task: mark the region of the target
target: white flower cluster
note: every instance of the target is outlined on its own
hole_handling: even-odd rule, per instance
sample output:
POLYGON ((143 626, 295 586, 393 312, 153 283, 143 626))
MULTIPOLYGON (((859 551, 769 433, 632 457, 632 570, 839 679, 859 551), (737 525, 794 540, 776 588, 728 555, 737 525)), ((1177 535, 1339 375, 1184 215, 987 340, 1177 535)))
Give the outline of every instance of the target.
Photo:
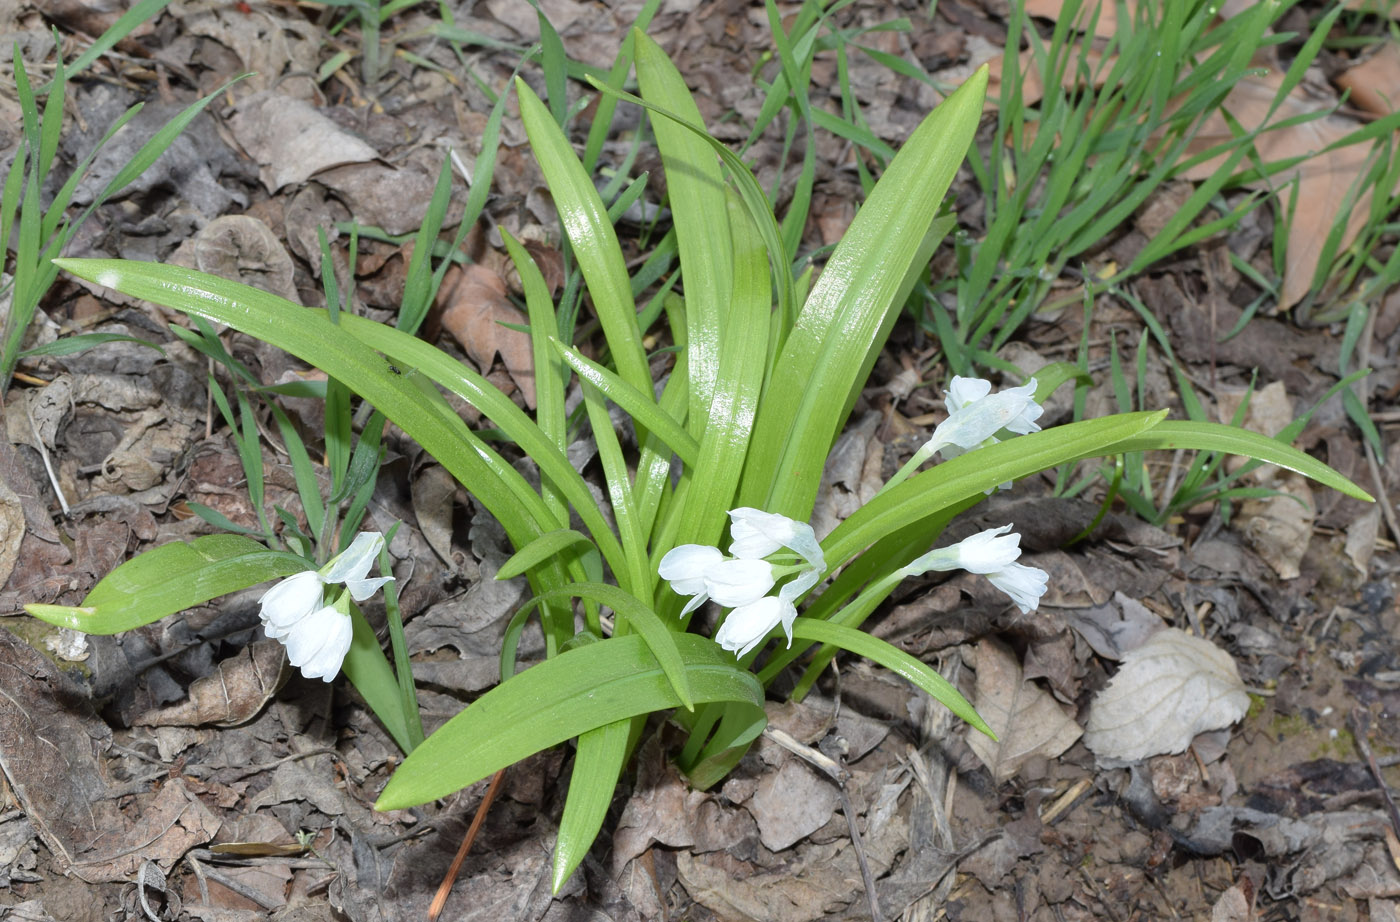
POLYGON ((746 506, 730 511, 732 540, 729 557, 715 547, 704 545, 681 545, 668 552, 659 563, 659 575, 670 582, 675 592, 692 597, 681 613, 685 615, 710 599, 732 610, 714 639, 741 658, 761 643, 772 629, 781 624, 791 645, 791 627, 798 614, 794 602, 817 583, 825 572, 824 557, 810 525, 746 506), (780 575, 766 558, 784 547, 796 553, 804 563, 785 572, 796 572, 795 578, 783 584, 775 597, 768 595, 780 575))
POLYGON ((1041 430, 1036 422, 1044 410, 1034 399, 1037 383, 1033 377, 1020 387, 1009 388, 991 395, 991 384, 987 380, 954 376, 947 390, 945 400, 950 416, 936 427, 929 441, 920 451, 926 458, 939 451, 948 459, 970 450, 999 442, 996 433, 1003 430, 1018 434, 1027 434, 1041 430))
POLYGON ((287 578, 271 588, 260 599, 260 617, 267 637, 280 640, 286 648, 289 661, 307 677, 330 682, 339 671, 351 644, 353 631, 349 610, 349 600, 364 601, 393 577, 366 578, 383 545, 383 536, 376 532, 361 532, 350 546, 317 571, 305 571, 287 578), (326 586, 343 583, 347 587, 327 603, 326 586))

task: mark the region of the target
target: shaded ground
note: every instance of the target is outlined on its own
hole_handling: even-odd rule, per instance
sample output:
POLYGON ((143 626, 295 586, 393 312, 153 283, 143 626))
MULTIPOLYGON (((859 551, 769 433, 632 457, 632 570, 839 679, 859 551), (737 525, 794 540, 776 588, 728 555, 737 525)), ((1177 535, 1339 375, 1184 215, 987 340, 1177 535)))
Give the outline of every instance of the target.
MULTIPOLYGON (((557 902, 549 898, 549 856, 572 756, 565 748, 512 767, 446 907, 450 919, 868 919, 862 856, 885 919, 1394 919, 1400 891, 1400 820, 1376 776, 1394 781, 1400 748, 1394 547, 1377 510, 1265 470, 1258 482, 1298 496, 1243 504, 1227 525, 1210 505, 1183 510, 1158 528, 1117 510, 1084 543, 1069 544, 1095 518, 1101 485, 1076 500, 1053 497, 1050 477, 1023 483, 950 531, 950 539, 1010 520, 1052 585, 1040 611, 1024 617, 974 577, 907 584, 871 629, 942 669, 983 710, 1003 706, 1011 723, 1000 748, 975 751, 949 715, 885 672, 848 660, 802 705, 770 703, 773 729, 719 790, 694 793, 666 760, 676 733, 655 722, 594 853, 557 902), (1188 752, 1108 768, 1077 741, 1091 701, 1135 636, 1165 624, 1208 638, 1234 658, 1253 703, 1241 724, 1198 737, 1188 752), (812 765, 836 766, 842 786, 812 765)), ((279 645, 260 639, 255 590, 115 638, 79 638, 16 615, 0 622, 0 919, 422 919, 486 787, 484 782, 435 807, 384 815, 369 808, 400 756, 349 690, 288 674, 279 645)), ((351 37, 326 37, 327 18, 288 4, 208 5, 180 4, 76 88, 62 147, 71 164, 132 101, 149 100, 125 151, 190 100, 249 68, 260 72, 210 109, 130 196, 101 210, 69 252, 172 261, 252 282, 306 304, 321 304, 316 228, 352 218, 397 235, 416 229, 447 147, 473 159, 490 103, 476 86, 397 60, 372 101, 349 69, 318 87, 308 75, 351 37), (292 124, 315 142, 292 150, 292 124)), ((164 343, 166 355, 124 344, 29 366, 8 398, 0 457, 14 566, 0 612, 41 600, 75 605, 99 577, 141 549, 209 531, 186 504, 198 501, 247 526, 255 523, 234 449, 206 397, 206 363, 172 337, 154 308, 61 281, 45 302, 44 336, 75 329, 130 333, 164 343)), ((406 522, 391 548, 430 730, 495 680, 501 632, 524 587, 490 579, 510 551, 499 529, 418 448, 394 441, 370 515, 376 528, 406 522)), ((1211 411, 1228 420, 1257 368, 1251 426, 1271 432, 1312 406, 1337 379, 1338 332, 1260 316, 1237 338, 1219 341, 1258 292, 1228 258, 1266 268, 1272 219, 1264 210, 1131 286, 1166 326, 1184 371, 1211 411)), ((509 284, 493 227, 510 229, 558 279, 556 220, 515 118, 508 114, 488 218, 470 242, 481 271, 450 281, 437 322, 443 345, 488 365, 502 390, 517 391, 512 339, 493 326, 509 284)), ((831 527, 893 473, 941 417, 942 368, 919 369, 936 350, 910 323, 898 327, 828 471, 815 523, 831 527)), ((762 6, 723 2, 662 11, 649 30, 693 83, 704 117, 722 139, 742 141, 762 99, 747 76, 771 46, 762 6)), ((1004 9, 945 1, 933 21, 911 7, 912 32, 871 33, 865 40, 952 80, 981 49, 1005 42, 1004 9)), ((856 55, 849 74, 875 135, 897 144, 938 99, 933 89, 856 55)), ((1370 466, 1336 399, 1319 408, 1298 443, 1380 497, 1396 490, 1400 454, 1370 466)), ((1089 332, 1089 416, 1117 410, 1107 371, 1115 343, 1135 391, 1140 319, 1120 303, 1100 298, 1089 332)), ((821 137, 809 247, 834 241, 849 221, 860 188, 849 144, 821 137)), ((594 4, 544 4, 574 58, 607 67, 629 18, 594 4)), ((355 293, 366 314, 386 318, 400 297, 407 257, 403 246, 361 240, 355 293)), ((1373 415, 1390 435, 1400 300, 1389 298, 1367 326, 1373 415)), ((50 61, 47 22, 69 34, 101 32, 81 3, 0 13, 34 67, 50 61)), ((1076 355, 1080 311, 1036 318, 1004 356, 1027 370, 1076 355)), ((509 43, 536 39, 533 10, 501 0, 458 9, 457 24, 509 43)), ((1181 407, 1170 365, 1152 346, 1141 366, 1143 405, 1181 407)), ((235 335, 229 345, 270 384, 300 373, 282 353, 235 335)), ((271 436, 264 442, 269 504, 296 506, 290 469, 271 436)), ((1094 258, 1125 264, 1150 230, 1150 207, 1094 258)), ((487 86, 502 88, 516 60, 499 51, 469 59, 487 86)), ((771 136, 752 151, 765 187, 776 177, 783 139, 771 136)), ((0 151, 17 143, 13 101, 0 94, 0 151)), ((1180 476, 1183 458, 1145 460, 1158 486, 1180 476)), ((882 4, 856 4, 843 25, 888 20, 882 4)), ((461 66, 445 45, 410 46, 455 74, 461 66)), ((976 219, 975 186, 965 174, 955 186, 961 210, 976 219)), ((320 424, 315 404, 286 401, 308 433, 320 424)), ((813 85, 837 86, 835 59, 822 57, 813 85)), ((344 278, 350 251, 342 234, 332 245, 344 278)), ((606 154, 620 164, 629 146, 620 133, 606 154)), ((1044 424, 1067 420, 1068 404, 1052 403, 1044 424)), ((522 655, 541 656, 540 640, 527 634, 522 655)))

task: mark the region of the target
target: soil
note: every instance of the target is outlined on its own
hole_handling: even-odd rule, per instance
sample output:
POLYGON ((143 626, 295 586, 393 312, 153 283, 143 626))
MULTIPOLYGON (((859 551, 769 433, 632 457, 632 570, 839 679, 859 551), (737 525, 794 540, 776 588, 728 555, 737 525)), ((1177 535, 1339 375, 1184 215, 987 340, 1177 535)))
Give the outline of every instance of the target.
MULTIPOLYGON (((770 729, 725 783, 695 792, 670 762, 680 731, 659 719, 650 723, 593 852, 557 897, 550 895, 551 852, 574 755, 566 745, 510 767, 445 903, 443 919, 1068 920, 1394 920, 1400 912, 1400 818, 1387 783, 1400 777, 1400 659, 1396 540, 1386 498, 1400 486, 1400 449, 1393 440, 1400 296, 1368 302, 1358 354, 1376 371, 1360 391, 1385 447, 1373 454, 1335 395, 1343 328, 1300 324, 1301 312, 1259 312, 1237 337, 1223 338, 1262 291, 1240 265, 1269 270, 1274 212, 1257 208, 1232 230, 1180 252, 1124 286, 1161 320, 1183 379, 1123 299, 1100 295, 1086 332, 1080 307, 1034 315, 1000 357, 1030 371, 1089 347, 1088 416, 1117 411, 1110 355, 1120 353, 1131 404, 1183 412, 1181 382, 1189 382, 1212 418, 1229 421, 1252 386, 1245 425, 1272 434, 1322 400, 1296 442, 1380 499, 1369 506, 1268 467, 1247 476, 1272 492, 1221 506, 1201 499, 1148 522, 1119 500, 1097 525, 1105 479, 1068 498, 1048 473, 995 496, 949 530, 947 541, 1014 521, 1029 563, 1052 574, 1041 608, 1024 616, 977 576, 910 580, 867 627, 938 668, 984 712, 1004 710, 1001 745, 990 747, 900 678, 845 656, 803 702, 769 701, 770 729), (1164 627, 1210 643, 1238 673, 1213 678, 1248 695, 1243 717, 1195 727, 1185 751, 1121 761, 1092 752, 1081 737, 1095 699, 1132 660, 1133 643, 1164 627)), ((53 629, 21 613, 25 603, 77 604, 104 574, 145 549, 210 533, 196 502, 244 527, 258 526, 235 442, 208 393, 209 363, 169 331, 173 314, 61 276, 41 305, 37 342, 76 332, 122 333, 162 344, 163 353, 128 342, 23 363, 5 401, 0 484, 8 574, 0 609, 0 920, 391 920, 424 918, 486 792, 487 780, 423 809, 378 813, 371 807, 402 755, 347 684, 304 680, 259 629, 257 588, 111 638, 53 629)), ((287 0, 175 2, 70 85, 58 182, 132 103, 146 103, 74 198, 81 205, 167 118, 247 70, 128 192, 94 212, 67 254, 168 261, 239 279, 307 305, 324 304, 317 228, 326 229, 337 278, 351 276, 349 219, 383 230, 357 240, 353 304, 374 319, 391 318, 401 296, 412 240, 448 149, 474 163, 492 101, 539 32, 535 10, 510 0, 449 4, 458 27, 486 37, 462 51, 417 33, 438 20, 436 3, 411 7, 385 24, 397 53, 373 86, 361 79, 359 26, 334 31, 343 9, 287 0), (342 49, 352 62, 317 80, 317 69, 342 49)), ((511 552, 502 530, 414 444, 395 431, 365 527, 404 523, 390 548, 429 731, 495 682, 502 631, 526 589, 491 577, 511 552)), ((564 277, 557 220, 512 103, 506 108, 492 194, 466 245, 474 264, 448 279, 424 332, 526 406, 528 358, 495 321, 513 319, 501 229, 526 242, 552 285, 564 277)), ((896 147, 950 86, 1006 43, 1005 2, 887 3, 860 1, 833 13, 833 25, 853 29, 907 16, 907 29, 864 33, 862 43, 923 67, 935 84, 895 74, 869 55, 852 55, 846 75, 872 133, 896 147)), ((816 519, 828 529, 906 460, 944 413, 937 344, 908 317, 897 326, 828 469, 816 519)), ((709 126, 733 147, 744 141, 777 69, 762 3, 665 3, 648 29, 687 77, 709 126)), ((67 61, 121 14, 117 4, 24 1, 0 14, 0 48, 18 47, 32 74, 52 74, 54 26, 67 61)), ((819 131, 813 206, 803 253, 838 240, 861 195, 854 147, 819 131)), ((575 61, 607 69, 635 14, 634 6, 547 0, 540 4, 575 61)), ((1166 187, 1061 289, 1111 263, 1127 265, 1180 187, 1166 187)), ((763 187, 790 190, 803 161, 774 127, 746 151, 763 187)), ((222 341, 266 385, 315 377, 279 351, 230 332, 222 341)), ((264 420, 265 507, 299 511, 292 469, 273 422, 264 420)), ((1191 459, 1165 453, 1135 460, 1159 492, 1184 477, 1191 459)), ((9 164, 21 137, 17 102, 0 88, 0 164, 9 164)), ((966 168, 952 188, 965 227, 980 234, 977 183, 966 168)), ((623 164, 638 117, 622 106, 602 159, 623 164)), ((290 397, 282 403, 311 443, 323 424, 316 400, 290 397)), ((644 144, 632 174, 651 169, 645 205, 664 205, 661 164, 644 144)), ((820 54, 811 81, 840 105, 837 57, 820 54)), ((644 255, 645 224, 623 223, 629 256, 644 255)), ((1059 396, 1041 423, 1066 422, 1072 408, 1059 396)), ((526 632, 521 658, 541 658, 542 639, 526 632)), ((469 188, 457 177, 450 214, 460 213, 469 188)), ((934 268, 956 266, 946 245, 934 268)), ((521 71, 542 92, 540 68, 521 71)))

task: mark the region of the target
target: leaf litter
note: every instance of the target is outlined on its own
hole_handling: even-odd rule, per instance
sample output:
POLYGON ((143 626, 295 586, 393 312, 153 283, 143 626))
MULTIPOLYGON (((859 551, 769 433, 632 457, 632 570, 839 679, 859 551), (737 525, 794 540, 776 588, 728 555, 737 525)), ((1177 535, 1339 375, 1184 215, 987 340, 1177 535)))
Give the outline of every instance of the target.
MULTIPOLYGON (((996 722, 1000 743, 968 735, 925 699, 866 663, 850 662, 807 703, 769 706, 773 726, 840 765, 884 914, 967 919, 1246 917, 1331 906, 1345 918, 1393 919, 1400 886, 1385 798, 1353 743, 1361 736, 1388 772, 1399 740, 1391 723, 1348 719, 1356 706, 1379 716, 1399 708, 1393 548, 1357 508, 1319 495, 1313 519, 1295 517, 1278 561, 1252 541, 1245 508, 1227 524, 1208 510, 1187 510, 1160 529, 1115 510, 1087 542, 1064 549, 1099 511, 1026 482, 963 528, 1017 521, 1032 561, 1056 574, 1043 609, 1023 617, 975 578, 913 581, 871 629, 942 668, 996 722), (1187 750, 1104 769, 1078 735, 1108 693, 1129 686, 1134 644, 1183 629, 1214 652, 1177 655, 1179 674, 1203 672, 1227 699, 1243 684, 1258 695, 1202 724, 1192 707, 1173 733, 1187 750)), ((421 919, 485 785, 415 814, 375 814, 369 808, 399 755, 349 692, 285 677, 258 655, 255 591, 115 639, 94 637, 82 662, 39 657, 70 649, 21 618, 5 618, 0 692, 17 705, 0 720, 0 901, 14 918, 79 920, 117 911, 185 918, 421 919), (290 843, 314 833, 315 854, 236 858, 208 846, 236 842, 290 843), (45 764, 38 738, 66 741, 63 766, 45 764)), ((204 92, 245 69, 259 71, 123 200, 105 206, 71 253, 166 259, 203 236, 204 258, 305 304, 320 304, 318 227, 353 218, 396 234, 415 230, 446 145, 474 157, 489 102, 479 91, 404 68, 400 94, 375 109, 339 74, 316 90, 320 29, 285 6, 172 4, 171 44, 154 52, 178 77, 200 47, 204 92), (296 113, 318 141, 301 157, 280 117, 296 113)), ((556 905, 548 899, 548 857, 572 756, 555 750, 516 766, 448 905, 453 918, 547 918, 576 906, 609 918, 857 918, 867 912, 858 860, 834 781, 768 738, 717 791, 695 793, 665 760, 669 728, 655 726, 643 743, 636 775, 618 792, 613 829, 556 905)), ((162 340, 171 358, 115 347, 28 367, 49 382, 69 374, 74 398, 39 429, 2 445, 9 611, 34 600, 75 602, 114 564, 137 549, 201 533, 185 503, 198 500, 247 525, 254 521, 227 438, 204 404, 204 364, 164 333, 165 316, 68 286, 45 305, 53 320, 162 340), (74 518, 56 516, 58 489, 73 502, 74 518)), ((391 550, 405 579, 404 609, 429 730, 498 678, 500 635, 523 589, 490 579, 510 551, 470 498, 423 473, 416 447, 398 443, 370 509, 377 528, 408 521, 391 550)), ((1229 258, 1267 271, 1272 221, 1255 216, 1132 285, 1158 315, 1209 413, 1230 417, 1254 367, 1262 375, 1249 412, 1278 400, 1280 416, 1250 422, 1272 432, 1335 381, 1336 336, 1261 317, 1222 343, 1255 291, 1229 258)), ((943 413, 929 343, 898 327, 823 483, 821 511, 830 528, 903 460, 943 413)), ((768 25, 742 4, 664 4, 651 30, 697 87, 701 110, 723 137, 740 142, 762 99, 747 80, 768 25)), ((511 118, 473 272, 491 266, 496 224, 527 241, 557 288, 563 260, 550 243, 554 214, 511 118)), ((1099 382, 1085 402, 1109 409, 1108 341, 1137 342, 1137 316, 1102 298, 1087 331, 1073 311, 1031 326, 1004 356, 1028 375, 1086 342, 1099 382)), ((996 4, 941 2, 934 28, 866 34, 870 46, 947 73, 1006 40, 996 4)), ((853 53, 847 73, 872 132, 896 145, 937 93, 853 53)), ((1280 305, 1313 279, 1299 233, 1324 234, 1355 165, 1337 160, 1300 180, 1280 305)), ((848 145, 819 137, 810 246, 828 242, 849 222, 859 189, 848 145)), ((455 338, 496 379, 524 387, 524 357, 513 368, 497 313, 511 279, 498 271, 455 338)), ((627 23, 602 5, 553 0, 541 5, 573 55, 607 66, 627 23)), ((87 86, 72 155, 149 87, 137 63, 117 61, 110 80, 87 86)), ((407 258, 400 245, 361 238, 357 299, 384 318, 395 303, 407 258)), ((1364 457, 1334 401, 1299 439, 1361 483, 1364 457)), ((1358 110, 1385 115, 1394 41, 1336 76, 1358 110)), ((458 24, 502 41, 534 41, 535 15, 498 2, 458 16, 458 24)), ((1372 392, 1394 403, 1398 302, 1374 324, 1372 392)), ((749 149, 765 187, 796 176, 777 133, 749 149)), ((301 370, 272 351, 234 336, 231 345, 273 384, 301 370)), ((1151 344, 1142 358, 1147 402, 1172 400, 1172 367, 1151 344)), ((1307 133, 1277 131, 1286 151, 1313 150, 1354 125, 1338 116, 1307 133)), ((269 501, 296 511, 289 465, 268 441, 269 501)), ((1400 448, 1393 445, 1378 474, 1386 491, 1400 490, 1400 448)), ((1131 232, 1104 244, 1120 265, 1142 243, 1131 232)), ((344 234, 328 225, 339 280, 348 277, 344 234)), ((487 53, 478 64, 501 83, 515 61, 487 53)), ((849 22, 872 25, 889 11, 856 3, 849 22)), ((519 649, 525 662, 543 657, 543 641, 528 629, 519 649)), ((834 58, 817 57, 817 82, 836 88, 834 58)), ((43 37, 35 11, 23 4, 13 21, 43 37)), ((1147 458, 1152 473, 1169 478, 1173 459, 1147 458)), ((609 139, 603 151, 620 163, 629 142, 609 139)), ((1254 104, 1241 96, 1231 111, 1244 124, 1254 104)), ((313 432, 318 418, 304 406, 297 419, 313 432)))

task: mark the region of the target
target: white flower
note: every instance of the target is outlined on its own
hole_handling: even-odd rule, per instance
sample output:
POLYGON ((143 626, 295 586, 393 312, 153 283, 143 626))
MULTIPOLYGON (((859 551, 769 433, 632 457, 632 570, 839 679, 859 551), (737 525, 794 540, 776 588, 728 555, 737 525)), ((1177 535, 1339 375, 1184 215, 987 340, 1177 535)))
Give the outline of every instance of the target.
POLYGON ((750 559, 767 557, 783 546, 797 553, 812 567, 821 571, 825 570, 824 558, 820 546, 810 525, 778 514, 764 512, 753 507, 741 507, 730 511, 732 543, 729 552, 736 557, 750 559))
POLYGON ((260 597, 260 618, 267 636, 281 641, 286 646, 289 661, 307 677, 331 681, 338 672, 351 643, 353 628, 348 609, 349 598, 362 602, 393 577, 365 578, 384 543, 382 534, 364 531, 358 535, 349 547, 318 571, 305 571, 286 578, 260 597), (342 583, 348 588, 331 604, 325 604, 325 586, 342 583))
POLYGON ((781 623, 791 645, 791 627, 798 614, 793 603, 780 591, 779 596, 766 596, 744 606, 734 609, 725 620, 715 637, 715 641, 741 658, 761 643, 772 629, 781 623))
POLYGON ((1024 614, 1037 608, 1040 599, 1048 589, 1048 574, 1039 568, 1013 563, 999 571, 988 574, 989 581, 997 588, 1008 595, 1024 614))
POLYGON ((1010 596, 1024 614, 1035 609, 1048 587, 1048 574, 1043 570, 1017 563, 1020 554, 1019 533, 1008 533, 1012 526, 1008 525, 984 531, 948 547, 935 549, 917 559, 900 571, 902 576, 918 575, 931 570, 943 571, 961 569, 986 576, 995 587, 1010 596))
POLYGON ((1034 377, 1022 386, 1003 390, 995 394, 990 393, 990 382, 980 379, 954 376, 945 397, 950 416, 939 424, 921 452, 925 457, 941 451, 947 459, 986 444, 995 444, 997 432, 1004 430, 1019 434, 1027 434, 1041 429, 1035 421, 1044 411, 1033 399, 1037 383, 1034 377))
POLYGON ((659 562, 658 573, 679 594, 693 596, 682 611, 682 617, 710 598, 731 610, 715 637, 718 644, 742 657, 760 643, 775 626, 782 625, 791 645, 791 626, 797 615, 795 602, 820 580, 825 571, 824 555, 810 525, 753 508, 743 507, 731 510, 732 532, 731 556, 723 555, 717 548, 701 545, 684 545, 671 549, 659 562), (803 565, 777 568, 764 558, 783 548, 791 549, 803 559, 803 565), (780 575, 796 574, 780 588, 776 596, 768 595, 780 575))

